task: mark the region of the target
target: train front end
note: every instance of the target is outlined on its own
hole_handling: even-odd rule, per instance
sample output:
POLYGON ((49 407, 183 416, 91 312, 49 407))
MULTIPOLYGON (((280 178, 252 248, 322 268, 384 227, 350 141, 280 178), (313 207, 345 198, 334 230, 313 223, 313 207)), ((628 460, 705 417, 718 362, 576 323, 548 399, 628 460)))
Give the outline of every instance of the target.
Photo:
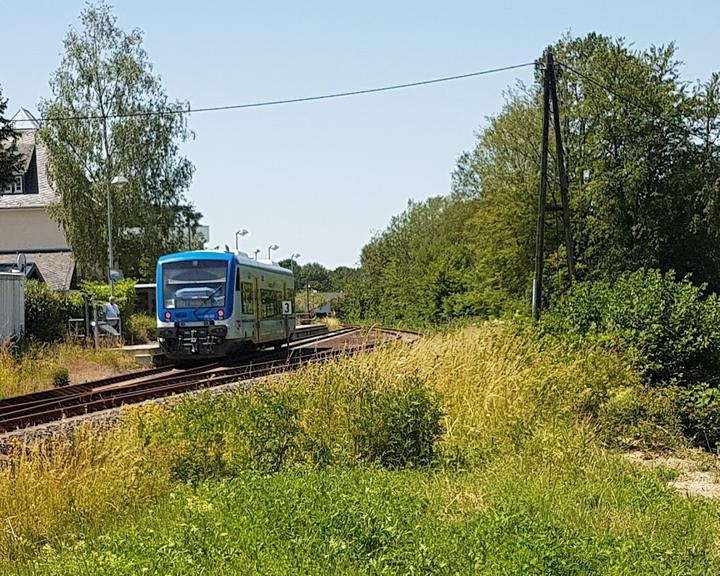
POLYGON ((190 251, 163 256, 158 261, 156 273, 157 291, 157 302, 158 340, 163 351, 168 359, 175 362, 224 357, 229 350, 228 329, 233 313, 233 280, 235 272, 235 262, 232 254, 212 251, 190 251))

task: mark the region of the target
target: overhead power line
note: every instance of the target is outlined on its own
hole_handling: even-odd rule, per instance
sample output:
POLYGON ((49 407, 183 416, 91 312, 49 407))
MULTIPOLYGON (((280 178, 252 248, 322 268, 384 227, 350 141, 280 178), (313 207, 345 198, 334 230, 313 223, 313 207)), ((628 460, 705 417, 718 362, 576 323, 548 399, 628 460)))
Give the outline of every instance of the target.
MULTIPOLYGON (((448 82, 492 74, 535 65, 534 61, 523 63, 483 70, 469 73, 399 84, 343 92, 339 92, 303 97, 206 107, 168 108, 164 109, 112 114, 106 116, 98 115, 79 115, 56 117, 43 117, 38 121, 73 121, 110 119, 140 117, 163 116, 235 110, 275 106, 289 104, 326 100, 384 92, 448 82)), ((28 119, 21 119, 17 122, 32 122, 28 119)))

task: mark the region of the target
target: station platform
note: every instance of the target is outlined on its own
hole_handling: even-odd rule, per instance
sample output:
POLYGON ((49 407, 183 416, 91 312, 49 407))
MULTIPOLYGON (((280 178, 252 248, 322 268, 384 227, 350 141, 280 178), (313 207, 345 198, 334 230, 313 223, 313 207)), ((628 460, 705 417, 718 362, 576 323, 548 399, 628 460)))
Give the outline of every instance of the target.
MULTIPOLYGON (((164 353, 161 351, 157 342, 151 342, 146 344, 128 345, 116 349, 133 357, 136 362, 141 366, 150 368, 164 365, 166 361, 164 353)), ((311 324, 307 325, 297 325, 290 341, 295 341, 320 335, 328 332, 327 326, 323 324, 311 324)))
POLYGON ((157 342, 151 342, 151 343, 135 345, 127 345, 117 349, 133 357, 136 362, 141 366, 148 367, 148 368, 163 365, 165 361, 164 353, 161 351, 157 342))

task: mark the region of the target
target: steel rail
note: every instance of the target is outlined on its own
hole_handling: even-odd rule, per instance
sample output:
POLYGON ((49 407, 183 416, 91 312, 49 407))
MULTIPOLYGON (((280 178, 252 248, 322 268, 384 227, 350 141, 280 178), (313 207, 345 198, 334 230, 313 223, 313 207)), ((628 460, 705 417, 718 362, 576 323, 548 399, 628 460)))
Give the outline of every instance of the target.
MULTIPOLYGON (((175 369, 171 365, 117 375, 93 381, 56 388, 15 396, 0 398, 0 417, 7 412, 9 408, 20 404, 24 405, 34 402, 40 403, 48 400, 73 396, 82 393, 88 393, 99 387, 112 385, 139 379, 147 379, 148 382, 153 381, 155 376, 164 374, 175 369)), ((331 338, 341 333, 345 333, 358 329, 355 327, 348 327, 334 332, 312 335, 302 339, 291 341, 290 348, 298 348, 306 344, 331 338)), ((260 351, 239 358, 231 364, 244 363, 265 357, 271 358, 279 353, 260 351)), ((218 361, 183 370, 182 374, 191 374, 195 372, 208 370, 221 365, 218 361)))
POLYGON ((224 367, 217 363, 204 365, 172 374, 164 374, 164 370, 149 370, 132 373, 125 378, 115 377, 64 388, 65 394, 43 396, 37 393, 11 398, 12 402, 0 406, 0 431, 7 432, 22 428, 147 400, 260 377, 294 370, 303 365, 323 361, 343 355, 351 355, 373 348, 376 344, 387 341, 385 337, 392 335, 394 340, 402 338, 403 331, 392 329, 375 329, 375 337, 362 343, 350 343, 342 339, 360 331, 360 327, 352 326, 328 333, 294 342, 288 347, 270 354, 264 353, 255 355, 266 361, 254 363, 255 357, 249 362, 224 367), (341 340, 334 347, 318 348, 307 345, 333 342, 331 340, 341 340), (125 380, 129 384, 120 386, 111 386, 125 380))
POLYGON ((210 387, 253 379, 294 370, 304 365, 323 361, 343 355, 350 355, 363 350, 371 350, 372 344, 350 350, 324 350, 289 360, 281 360, 254 365, 248 365, 236 368, 185 377, 181 376, 156 381, 149 386, 144 382, 121 388, 107 389, 100 392, 57 400, 47 405, 35 406, 7 414, 0 421, 0 431, 8 432, 16 429, 45 423, 69 417, 87 414, 124 405, 210 387))

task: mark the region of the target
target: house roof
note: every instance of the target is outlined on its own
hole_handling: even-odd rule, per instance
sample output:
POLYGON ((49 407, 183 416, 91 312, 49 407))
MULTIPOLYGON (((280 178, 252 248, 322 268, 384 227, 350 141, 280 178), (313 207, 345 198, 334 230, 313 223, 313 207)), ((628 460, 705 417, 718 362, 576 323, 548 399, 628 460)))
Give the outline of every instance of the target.
POLYGON ((27 130, 37 130, 40 126, 39 122, 30 111, 25 108, 21 107, 10 120, 14 129, 18 131, 27 130))
POLYGON ((36 158, 35 166, 37 173, 37 193, 13 194, 0 194, 0 208, 18 208, 45 207, 56 200, 56 194, 49 182, 47 169, 48 159, 47 149, 37 136, 38 122, 28 110, 21 108, 11 119, 12 126, 20 133, 17 143, 17 147, 22 157, 22 167, 25 173, 32 167, 33 154, 36 158))
MULTIPOLYGON (((45 281, 38 267, 33 263, 27 263, 25 267, 25 277, 28 279, 32 279, 37 280, 41 282, 45 281)), ((18 271, 14 263, 0 263, 0 273, 16 272, 18 271)))
MULTIPOLYGON (((57 251, 53 252, 25 252, 28 267, 34 265, 38 270, 48 286, 52 289, 57 291, 70 289, 75 271, 75 261, 70 251, 57 251)), ((4 267, 9 264, 15 266, 17 254, 5 254, 0 256, 0 268, 4 267)))

